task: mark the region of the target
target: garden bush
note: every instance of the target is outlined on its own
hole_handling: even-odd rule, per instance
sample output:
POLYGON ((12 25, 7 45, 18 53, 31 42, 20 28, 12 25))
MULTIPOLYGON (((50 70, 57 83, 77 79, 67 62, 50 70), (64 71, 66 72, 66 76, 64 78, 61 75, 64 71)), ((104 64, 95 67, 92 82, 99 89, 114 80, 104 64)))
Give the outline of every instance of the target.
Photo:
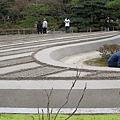
POLYGON ((97 50, 102 54, 100 54, 103 60, 105 61, 114 53, 120 50, 120 45, 116 44, 112 44, 110 45, 106 44, 104 45, 97 50))

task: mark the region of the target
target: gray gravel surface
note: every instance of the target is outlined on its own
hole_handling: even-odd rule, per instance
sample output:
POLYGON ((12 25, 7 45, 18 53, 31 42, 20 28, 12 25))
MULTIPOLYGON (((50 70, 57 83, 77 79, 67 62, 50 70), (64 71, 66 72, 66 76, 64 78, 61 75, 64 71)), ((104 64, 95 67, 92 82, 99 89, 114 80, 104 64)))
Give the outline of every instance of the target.
MULTIPOLYGON (((45 48, 58 45, 71 44, 71 42, 73 43, 86 41, 86 38, 91 38, 89 39, 94 41, 96 37, 100 38, 95 40, 97 40, 99 40, 102 37, 110 37, 119 34, 119 32, 101 32, 99 33, 84 33, 76 34, 78 33, 72 34, 68 34, 66 37, 66 34, 56 34, 38 35, 35 34, 31 35, 12 35, 0 36, 0 57, 6 57, 14 55, 28 53, 28 52, 32 52, 34 53, 39 50, 45 48)), ((74 79, 74 75, 72 78, 71 76, 69 77, 68 75, 63 77, 55 77, 54 78, 54 74, 66 71, 66 68, 57 68, 53 66, 49 66, 45 65, 45 67, 43 64, 39 63, 43 67, 39 67, 28 69, 14 70, 13 72, 4 74, 0 76, 0 79, 8 78, 13 79, 19 78, 28 79, 39 79, 43 78, 47 79, 51 78, 56 79, 74 79), (47 76, 50 74, 52 74, 53 76, 51 77, 47 76)), ((31 62, 37 62, 36 60, 32 58, 32 53, 31 55, 23 57, 15 58, 7 60, 0 61, 0 67, 2 68, 11 66, 20 65, 31 62)), ((102 78, 102 79, 106 78, 113 79, 120 79, 120 74, 116 72, 109 73, 96 71, 96 72, 94 75, 91 71, 87 70, 92 73, 81 77, 81 79, 98 79, 102 78)), ((70 69, 69 69, 69 71, 74 71, 70 69)), ((83 71, 84 71, 84 69, 80 70, 83 71)))

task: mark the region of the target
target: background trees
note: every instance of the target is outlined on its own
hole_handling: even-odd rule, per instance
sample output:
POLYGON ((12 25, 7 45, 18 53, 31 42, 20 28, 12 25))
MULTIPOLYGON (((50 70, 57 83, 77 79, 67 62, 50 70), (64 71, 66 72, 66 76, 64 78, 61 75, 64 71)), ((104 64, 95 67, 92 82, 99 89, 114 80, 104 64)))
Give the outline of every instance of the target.
POLYGON ((113 1, 108 1, 106 4, 107 7, 112 9, 111 13, 112 11, 112 17, 115 18, 113 22, 118 24, 118 28, 120 28, 120 1, 118 0, 111 0, 113 1))
POLYGON ((106 10, 105 4, 102 2, 87 1, 85 2, 81 2, 83 3, 78 2, 78 5, 74 6, 71 7, 72 12, 71 17, 71 18, 73 22, 72 24, 76 26, 78 29, 79 30, 81 28, 93 27, 100 28, 102 25, 103 27, 105 17, 107 16, 105 15, 107 11, 106 10))
POLYGON ((43 19, 44 17, 47 18, 47 19, 49 23, 49 28, 60 28, 64 27, 64 21, 65 17, 69 17, 71 21, 71 26, 77 29, 77 31, 83 30, 89 28, 94 28, 94 30, 100 30, 104 25, 104 21, 107 16, 109 16, 111 19, 112 20, 111 25, 111 29, 112 29, 114 25, 114 28, 120 29, 119 25, 120 23, 120 1, 118 0, 94 0, 90 1, 80 0, 44 0, 46 1, 40 0, 0 0, 0 24, 1 28, 7 25, 9 28, 8 21, 11 26, 28 27, 34 27, 35 24, 38 19, 44 20, 43 19), (4 25, 3 23, 4 21, 4 25))
MULTIPOLYGON (((80 0, 76 2, 77 3, 72 4, 66 13, 70 13, 67 16, 70 17, 71 21, 71 25, 75 27, 77 27, 77 28, 79 32, 81 28, 82 30, 86 28, 88 32, 88 27, 95 29, 93 30, 98 30, 103 29, 104 25, 105 18, 108 16, 110 16, 111 20, 112 20, 111 25, 111 29, 113 28, 113 24, 115 26, 117 26, 117 23, 115 22, 119 15, 117 16, 114 15, 114 9, 115 8, 106 6, 106 3, 107 2, 95 1, 97 0, 91 1, 84 1, 84 2, 80 0)), ((63 18, 67 15, 65 15, 64 13, 63 18)), ((110 3, 112 2, 108 2, 107 4, 110 3)))
POLYGON ((44 20, 43 19, 45 16, 46 18, 49 10, 49 8, 43 4, 38 4, 30 3, 25 7, 25 11, 20 13, 22 14, 20 15, 23 15, 23 18, 22 25, 28 27, 34 27, 36 21, 40 19, 44 20))
POLYGON ((9 20, 9 17, 10 9, 12 5, 13 3, 14 5, 14 0, 0 0, 0 14, 1 22, 6 22, 4 21, 9 20))

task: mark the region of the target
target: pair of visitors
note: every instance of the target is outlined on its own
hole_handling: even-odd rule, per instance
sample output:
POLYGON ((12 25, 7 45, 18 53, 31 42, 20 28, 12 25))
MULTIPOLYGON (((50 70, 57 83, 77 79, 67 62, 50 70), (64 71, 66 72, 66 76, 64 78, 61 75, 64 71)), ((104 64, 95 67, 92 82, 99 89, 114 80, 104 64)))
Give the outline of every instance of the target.
POLYGON ((40 33, 43 34, 41 33, 46 34, 47 32, 47 28, 48 24, 45 18, 44 17, 44 21, 42 22, 39 20, 37 24, 37 31, 38 35, 40 33))

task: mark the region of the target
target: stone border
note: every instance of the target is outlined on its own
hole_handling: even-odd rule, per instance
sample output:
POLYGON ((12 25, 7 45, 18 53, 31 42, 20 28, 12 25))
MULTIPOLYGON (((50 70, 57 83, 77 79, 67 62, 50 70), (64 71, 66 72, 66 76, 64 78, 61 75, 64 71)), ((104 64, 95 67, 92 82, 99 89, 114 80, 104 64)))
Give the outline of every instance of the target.
MULTIPOLYGON (((78 108, 75 114, 114 114, 112 113, 116 114, 119 114, 120 112, 120 108, 78 108)), ((25 113, 30 114, 38 114, 38 108, 0 108, 0 113, 12 113, 27 114, 25 113)), ((72 108, 62 108, 60 112, 62 114, 70 114, 76 109, 72 108)), ((51 108, 50 107, 50 111, 52 110, 53 115, 55 112, 56 114, 59 108, 53 108, 55 109, 51 108)), ((42 109, 46 115, 47 113, 47 109, 45 108, 39 108, 40 113, 42 113, 42 109)))
POLYGON ((82 64, 82 65, 66 64, 59 61, 61 59, 67 56, 69 56, 73 55, 87 52, 94 51, 98 49, 99 49, 99 47, 105 44, 120 44, 120 35, 117 35, 117 36, 109 38, 103 39, 97 41, 93 41, 81 43, 73 44, 69 45, 65 45, 61 46, 53 47, 41 50, 34 54, 33 55, 34 58, 41 63, 53 66, 60 67, 68 68, 72 69, 70 68, 76 69, 76 68, 80 69, 82 68, 92 70, 113 71, 120 71, 120 69, 118 68, 99 67, 93 66, 87 66, 82 64))

